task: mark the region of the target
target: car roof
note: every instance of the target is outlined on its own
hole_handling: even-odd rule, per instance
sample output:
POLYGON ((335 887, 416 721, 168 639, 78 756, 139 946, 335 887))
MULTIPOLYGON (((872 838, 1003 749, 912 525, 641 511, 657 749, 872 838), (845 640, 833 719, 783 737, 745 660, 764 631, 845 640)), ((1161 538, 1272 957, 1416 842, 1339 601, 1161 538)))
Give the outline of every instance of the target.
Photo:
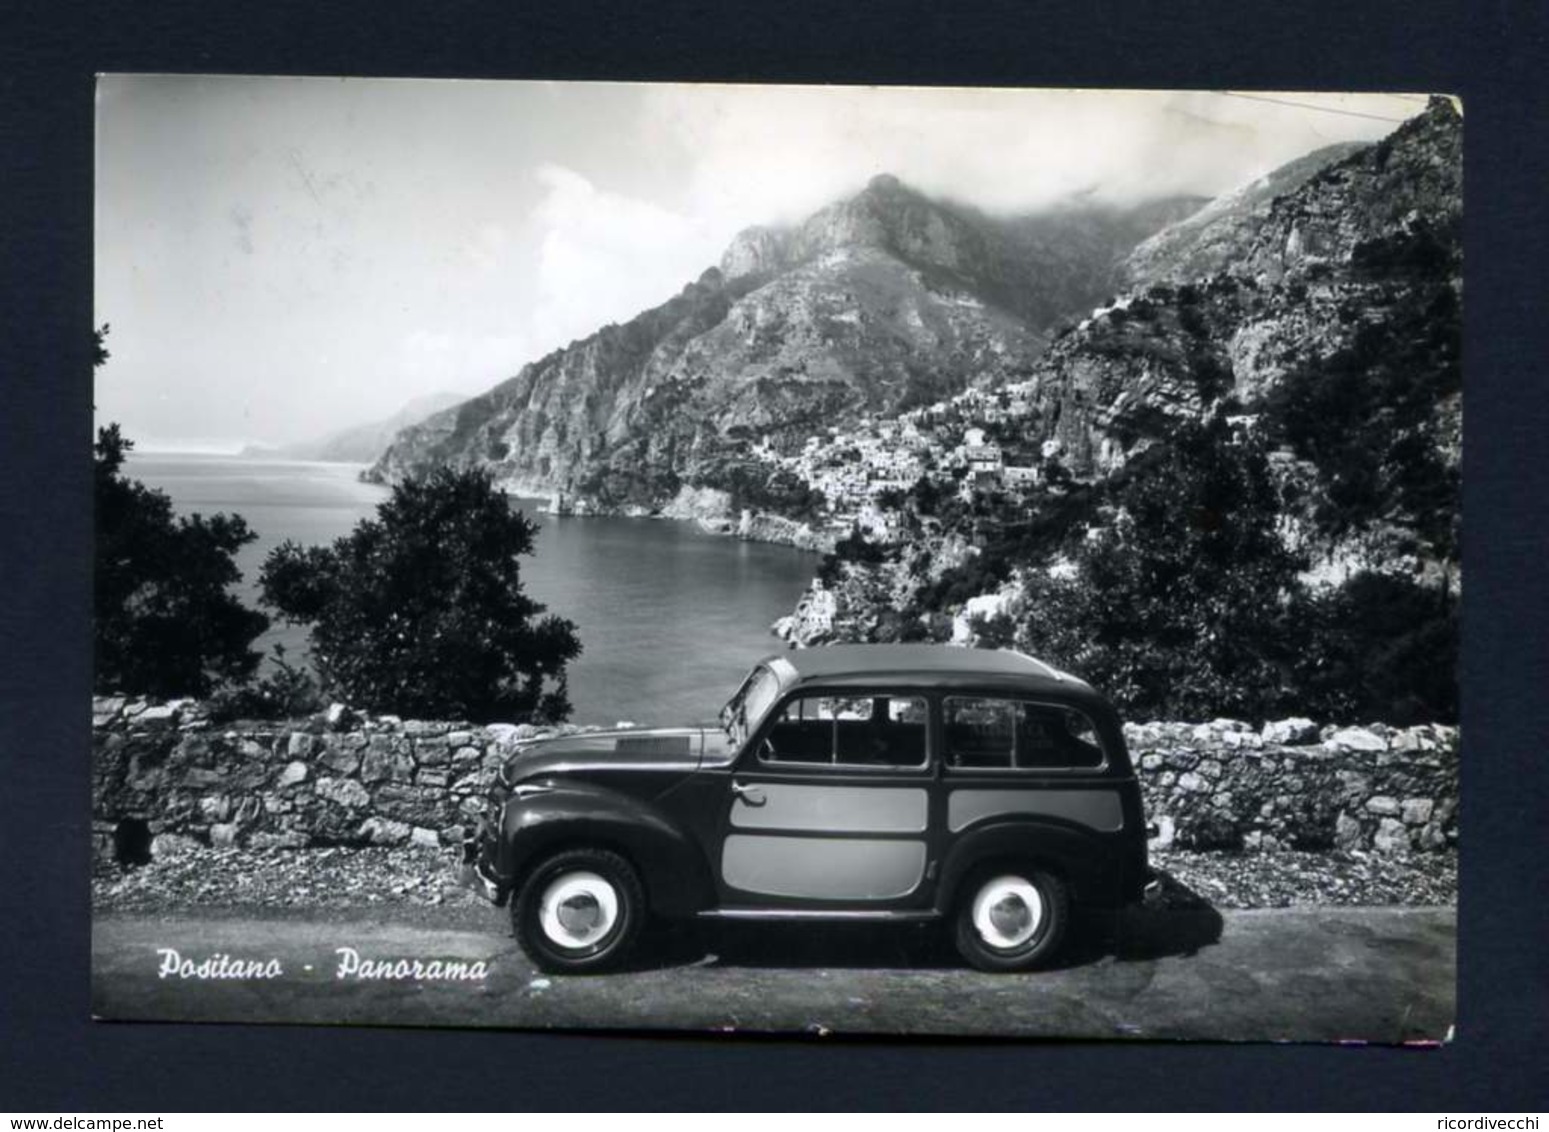
POLYGON ((839 645, 793 650, 771 655, 764 662, 782 661, 795 672, 794 680, 781 681, 788 684, 815 682, 845 684, 883 679, 905 686, 958 687, 1011 687, 1040 694, 1089 696, 1094 694, 1088 684, 1039 660, 1011 650, 995 650, 924 644, 878 644, 870 645, 839 645))

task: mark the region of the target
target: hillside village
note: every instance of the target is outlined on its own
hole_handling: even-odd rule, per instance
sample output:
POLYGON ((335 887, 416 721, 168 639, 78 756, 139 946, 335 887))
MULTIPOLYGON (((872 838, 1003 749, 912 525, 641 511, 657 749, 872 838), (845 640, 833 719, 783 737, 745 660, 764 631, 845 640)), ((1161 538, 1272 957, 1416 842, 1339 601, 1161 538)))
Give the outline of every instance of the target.
POLYGON ((903 537, 896 512, 896 497, 924 482, 967 503, 980 493, 1001 493, 1017 496, 1041 488, 1057 463, 1058 441, 1045 442, 1036 453, 1010 451, 992 439, 987 430, 1026 418, 1031 411, 1028 382, 989 393, 974 388, 947 400, 891 418, 866 417, 850 426, 831 426, 821 434, 808 437, 798 453, 784 456, 770 443, 755 444, 751 454, 777 470, 789 473, 825 498, 823 526, 838 538, 857 528, 875 542, 894 542, 903 537), (1012 463, 1037 456, 1041 462, 1012 463))

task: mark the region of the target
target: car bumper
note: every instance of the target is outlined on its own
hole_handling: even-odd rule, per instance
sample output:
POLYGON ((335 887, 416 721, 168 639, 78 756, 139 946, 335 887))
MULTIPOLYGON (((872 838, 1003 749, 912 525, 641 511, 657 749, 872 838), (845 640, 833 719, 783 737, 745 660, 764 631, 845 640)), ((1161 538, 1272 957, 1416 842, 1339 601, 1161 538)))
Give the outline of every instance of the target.
POLYGON ((1163 899, 1163 890, 1160 876, 1152 870, 1147 869, 1147 879, 1142 889, 1140 903, 1142 907, 1151 908, 1159 906, 1163 899))
POLYGON ((459 879, 462 885, 471 889, 491 902, 498 905, 504 902, 502 890, 496 882, 485 874, 476 862, 465 862, 459 879))
POLYGON ((491 871, 489 863, 494 840, 487 818, 481 818, 475 827, 465 835, 463 843, 463 863, 459 880, 462 885, 471 889, 496 905, 504 904, 506 893, 491 871))

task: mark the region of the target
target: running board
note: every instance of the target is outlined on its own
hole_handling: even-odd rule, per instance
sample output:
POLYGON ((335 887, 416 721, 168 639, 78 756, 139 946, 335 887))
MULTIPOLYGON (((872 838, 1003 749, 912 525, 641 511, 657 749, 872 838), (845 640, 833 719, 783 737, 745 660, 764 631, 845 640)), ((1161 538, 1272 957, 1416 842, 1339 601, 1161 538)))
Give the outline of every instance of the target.
POLYGON ((940 919, 940 914, 934 910, 825 910, 770 908, 717 908, 699 911, 698 918, 728 920, 852 921, 861 922, 922 922, 940 919))

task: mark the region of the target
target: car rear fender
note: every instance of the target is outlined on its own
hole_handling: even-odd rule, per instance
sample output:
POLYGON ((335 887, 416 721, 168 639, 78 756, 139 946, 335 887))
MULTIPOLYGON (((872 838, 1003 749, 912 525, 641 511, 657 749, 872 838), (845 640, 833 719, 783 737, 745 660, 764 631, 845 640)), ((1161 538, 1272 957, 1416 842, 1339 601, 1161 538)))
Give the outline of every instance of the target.
POLYGON ((1089 905, 1116 906, 1121 903, 1121 859, 1118 842, 1110 835, 1099 835, 1074 824, 1067 824, 1054 819, 1016 819, 991 822, 963 832, 943 861, 936 897, 936 909, 950 915, 958 898, 960 886, 980 866, 993 861, 1019 862, 1048 869, 1064 880, 1073 901, 1089 905))

